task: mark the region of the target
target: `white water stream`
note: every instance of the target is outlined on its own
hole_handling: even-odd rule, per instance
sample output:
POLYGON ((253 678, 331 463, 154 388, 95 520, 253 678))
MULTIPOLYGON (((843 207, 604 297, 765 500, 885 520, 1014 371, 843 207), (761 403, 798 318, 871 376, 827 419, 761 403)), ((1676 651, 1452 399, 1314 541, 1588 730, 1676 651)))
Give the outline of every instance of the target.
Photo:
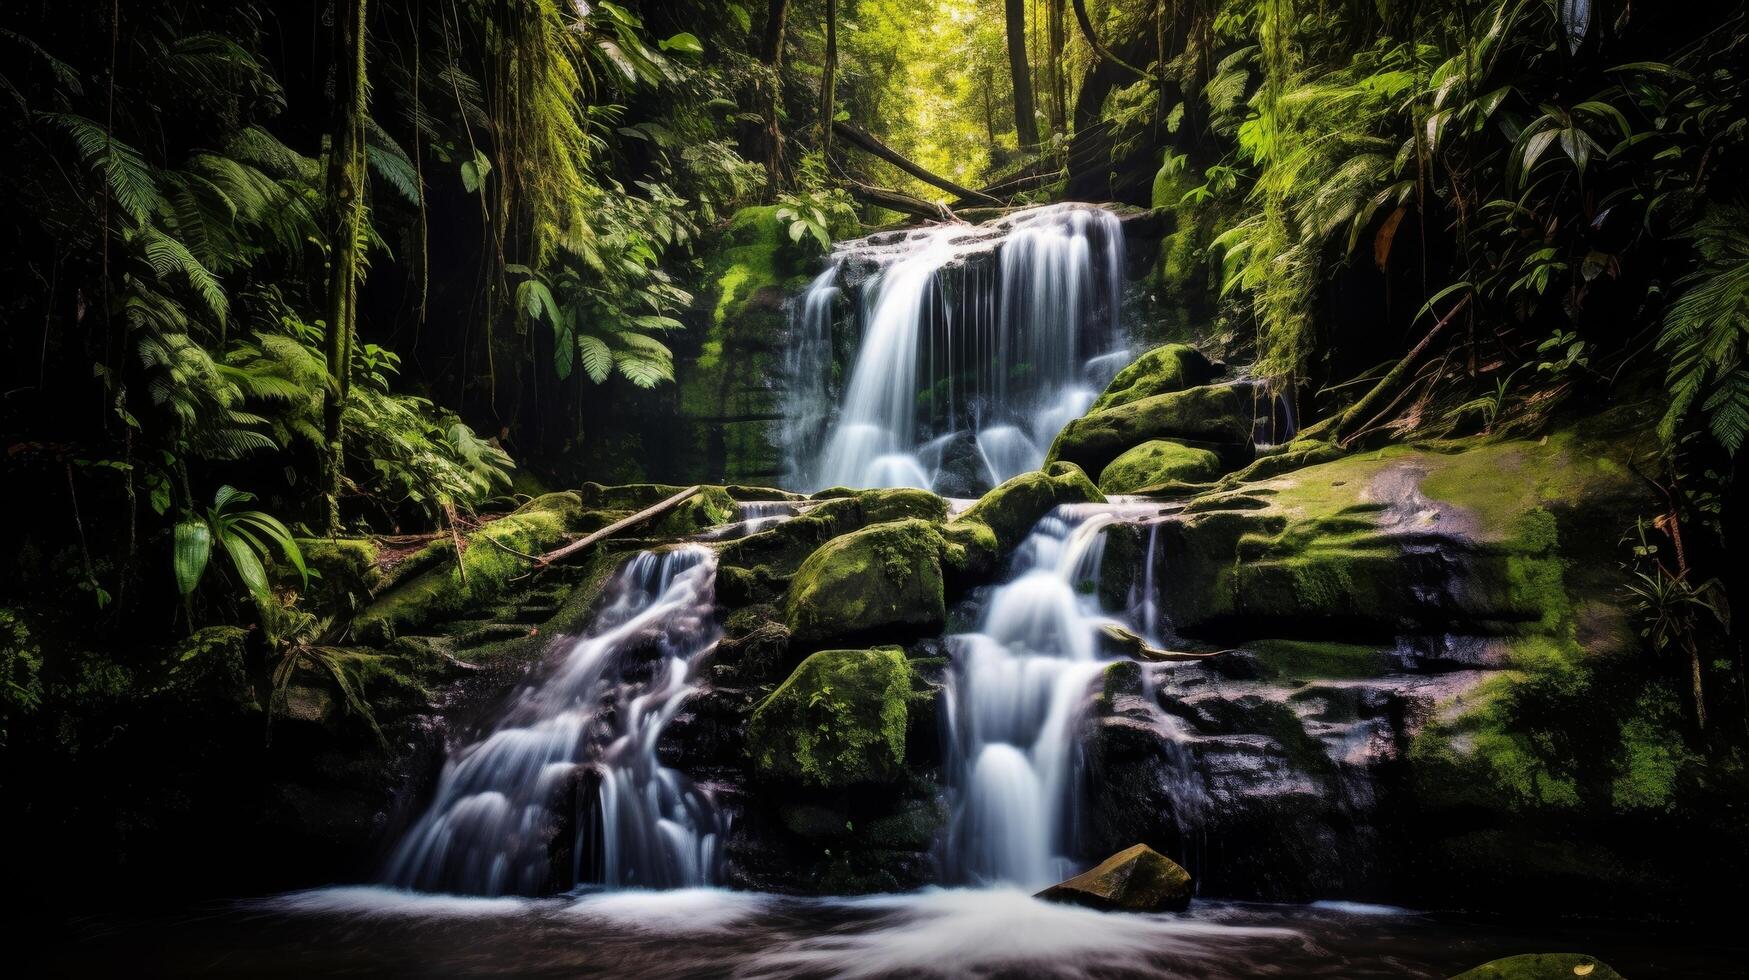
POLYGON ((942 225, 838 245, 830 268, 816 278, 792 309, 791 385, 786 427, 795 483, 812 488, 910 486, 963 492, 992 485, 1039 466, 1059 429, 1085 411, 1125 357, 1118 315, 1124 237, 1115 214, 1087 205, 1055 205, 1018 213, 986 225, 942 225), (838 405, 831 405, 832 315, 848 267, 873 264, 874 273, 860 288, 860 342, 838 405))
POLYGON ((1091 506, 1066 506, 1041 520, 1016 556, 1014 577, 991 594, 977 632, 951 637, 954 660, 950 706, 950 778, 957 789, 946 858, 957 879, 1043 888, 1075 872, 1069 854, 1079 801, 1080 725, 1091 685, 1110 662, 1099 655, 1099 629, 1111 620, 1099 611, 1094 589, 1104 545, 1103 531, 1117 519, 1110 511, 1091 506))
POLYGON ((384 880, 400 887, 481 895, 537 894, 584 881, 619 887, 667 888, 708 884, 716 880, 723 823, 710 799, 678 772, 663 765, 656 754, 661 733, 692 692, 695 665, 714 647, 718 631, 713 619, 715 554, 706 547, 688 546, 634 556, 618 573, 591 635, 572 642, 558 663, 519 693, 491 735, 454 751, 444 767, 434 799, 415 825, 401 838, 387 865, 384 880), (556 804, 570 791, 578 794, 572 868, 554 869, 550 858, 555 835, 562 832, 556 804))

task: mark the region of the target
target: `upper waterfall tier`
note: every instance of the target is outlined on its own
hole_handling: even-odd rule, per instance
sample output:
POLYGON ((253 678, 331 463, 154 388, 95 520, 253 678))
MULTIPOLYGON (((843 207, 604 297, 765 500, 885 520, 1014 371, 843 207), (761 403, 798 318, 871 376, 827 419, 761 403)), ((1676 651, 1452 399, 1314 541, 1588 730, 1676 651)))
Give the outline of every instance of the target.
POLYGON ((786 440, 793 484, 807 488, 916 486, 951 495, 971 495, 1040 464, 1051 441, 1065 423, 1081 415, 1123 359, 1125 336, 1118 317, 1125 242, 1117 216, 1103 208, 1067 203, 1027 210, 981 225, 957 224, 881 234, 835 246, 829 266, 792 305, 786 440), (858 343, 843 384, 834 380, 834 326, 848 316, 858 343))

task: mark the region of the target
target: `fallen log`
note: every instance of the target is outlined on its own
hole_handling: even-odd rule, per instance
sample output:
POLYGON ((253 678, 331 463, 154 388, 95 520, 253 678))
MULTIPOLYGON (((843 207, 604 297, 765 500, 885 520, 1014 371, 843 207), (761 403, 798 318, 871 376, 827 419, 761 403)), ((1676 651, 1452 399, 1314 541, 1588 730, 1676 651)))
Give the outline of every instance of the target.
POLYGON ((1360 427, 1359 423, 1366 422, 1371 411, 1385 396, 1395 393, 1416 365, 1431 347, 1433 342, 1457 317, 1468 305, 1472 294, 1466 293, 1390 371, 1362 398, 1339 416, 1329 431, 1331 440, 1340 446, 1345 446, 1360 427))
POLYGON ((1101 628, 1107 642, 1118 652, 1135 660, 1157 663, 1202 661, 1230 652, 1226 650, 1203 653, 1193 653, 1164 650, 1150 646, 1142 637, 1126 627, 1113 623, 1108 623, 1101 628))
POLYGON ((1006 202, 973 189, 967 188, 948 179, 935 174, 899 154, 874 136, 846 122, 834 122, 833 131, 847 142, 860 148, 896 166, 913 177, 956 195, 961 199, 978 201, 984 204, 1000 206, 1006 202))
POLYGON ((637 524, 666 513, 701 491, 703 486, 694 485, 654 505, 561 547, 538 557, 536 561, 537 568, 544 568, 580 552, 594 544, 637 524))
POLYGON ((900 213, 909 214, 931 220, 956 221, 956 217, 946 206, 926 201, 898 191, 864 184, 853 180, 845 180, 840 183, 846 191, 859 199, 900 213))

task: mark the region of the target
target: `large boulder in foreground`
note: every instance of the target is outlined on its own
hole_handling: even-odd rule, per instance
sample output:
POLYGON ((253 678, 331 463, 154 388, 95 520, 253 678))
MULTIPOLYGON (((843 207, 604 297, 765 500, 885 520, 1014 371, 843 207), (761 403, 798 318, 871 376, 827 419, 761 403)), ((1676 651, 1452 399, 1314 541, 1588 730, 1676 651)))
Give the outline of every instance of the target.
POLYGON ((939 632, 947 622, 941 557, 945 546, 941 532, 929 521, 914 518, 871 526, 833 539, 814 551, 800 566, 789 586, 784 614, 794 644, 804 648, 871 640, 904 640, 939 632))
POLYGON ((1055 902, 1077 904, 1108 911, 1155 912, 1186 910, 1192 897, 1192 878, 1180 865, 1144 844, 1137 844, 1108 858, 1093 869, 1039 892, 1036 897, 1055 902))
POLYGON ((1622 980, 1621 974, 1591 956, 1572 953, 1526 954, 1495 960, 1457 975, 1451 980, 1572 980, 1577 977, 1592 980, 1622 980))
POLYGON ((1170 440, 1150 440, 1128 450, 1106 466, 1100 477, 1099 486, 1103 492, 1113 494, 1131 493, 1168 484, 1193 484, 1210 482, 1223 473, 1219 457, 1209 450, 1190 447, 1170 440))
POLYGON ((805 659, 780 686, 754 709, 748 728, 748 744, 755 772, 762 780, 788 782, 819 788, 840 788, 861 783, 887 782, 903 777, 911 677, 910 667, 901 648, 892 646, 866 650, 831 650, 818 652, 805 659))
POLYGON ((1092 406, 1092 411, 1101 411, 1127 404, 1147 397, 1179 391, 1207 384, 1220 372, 1208 359, 1195 349, 1183 344, 1169 344, 1149 351, 1120 371, 1092 406))
POLYGON ((1240 464, 1249 459, 1253 416, 1248 390, 1238 385, 1210 385, 1152 396, 1089 414, 1069 423, 1053 442, 1047 461, 1068 461, 1091 473, 1098 473, 1127 450, 1148 441, 1162 439, 1209 444, 1233 455, 1240 464))

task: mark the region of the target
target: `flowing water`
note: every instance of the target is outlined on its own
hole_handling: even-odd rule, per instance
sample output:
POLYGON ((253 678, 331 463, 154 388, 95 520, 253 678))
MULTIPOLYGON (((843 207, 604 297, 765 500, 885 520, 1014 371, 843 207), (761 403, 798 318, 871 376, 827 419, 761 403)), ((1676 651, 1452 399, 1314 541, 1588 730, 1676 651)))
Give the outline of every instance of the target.
POLYGON ((1098 609, 1097 582, 1106 529, 1120 519, 1115 509, 1097 504, 1061 507, 1041 520, 1016 554, 1012 579, 991 592, 976 632, 952 637, 953 667, 948 712, 954 809, 945 863, 957 880, 1006 883, 1037 890, 1079 871, 1070 853, 1082 795, 1078 782, 1081 721, 1091 685, 1111 661, 1100 656, 1100 630, 1112 620, 1098 609))
POLYGON ((1182 916, 1106 913, 1037 901, 1013 889, 948 890, 850 899, 811 899, 707 889, 581 893, 544 899, 455 897, 356 887, 329 889, 206 908, 97 917, 47 930, 25 919, 6 925, 32 928, 29 945, 9 944, 19 976, 239 977, 384 976, 407 977, 539 977, 632 976, 652 978, 999 977, 1115 978, 1152 977, 1233 980, 1258 977, 1321 977, 1348 980, 1443 978, 1497 957, 1533 950, 1584 950, 1633 978, 1741 976, 1743 949, 1720 933, 1665 931, 1645 922, 1566 925, 1426 915, 1399 909, 1349 905, 1284 906, 1202 902, 1182 916))
POLYGON ((792 457, 792 482, 807 488, 913 486, 969 495, 1038 466, 1061 426, 1082 414, 1126 358, 1118 315, 1124 238, 1115 214, 1086 205, 1056 205, 1023 212, 986 225, 943 225, 840 244, 829 266, 792 306, 789 398, 785 434, 792 457), (860 340, 840 397, 833 403, 831 324, 846 281, 859 277, 855 315, 860 340))
POLYGON ((592 634, 570 643, 552 669, 518 692, 491 734, 452 753, 444 767, 433 801, 394 849, 383 878, 399 887, 480 895, 537 895, 580 882, 661 888, 703 885, 715 881, 723 826, 713 804, 680 773, 661 764, 655 749, 664 729, 691 693, 694 668, 718 638, 713 614, 714 552, 697 545, 634 556, 616 575, 592 634), (555 836, 564 833, 565 798, 576 800, 572 846, 553 847, 555 836), (551 853, 573 853, 570 869, 554 869, 551 853))

